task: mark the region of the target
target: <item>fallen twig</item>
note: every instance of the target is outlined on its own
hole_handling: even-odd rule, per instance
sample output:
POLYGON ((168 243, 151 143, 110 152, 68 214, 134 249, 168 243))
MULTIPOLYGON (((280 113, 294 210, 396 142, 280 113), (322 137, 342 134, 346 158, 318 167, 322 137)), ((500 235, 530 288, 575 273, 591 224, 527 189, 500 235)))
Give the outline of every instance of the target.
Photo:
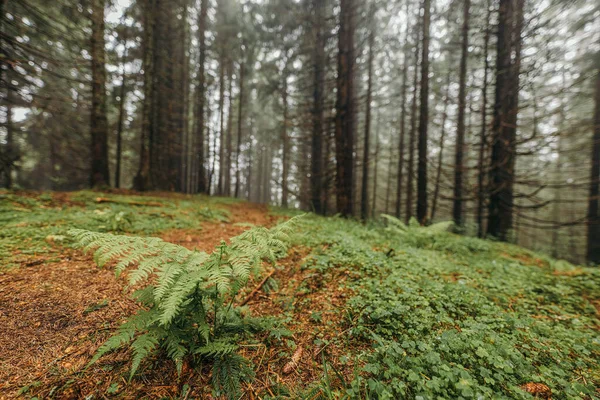
POLYGON ((275 272, 277 270, 273 270, 262 280, 256 288, 252 290, 252 291, 240 304, 240 306, 243 306, 249 302, 252 298, 262 287, 267 281, 275 272))

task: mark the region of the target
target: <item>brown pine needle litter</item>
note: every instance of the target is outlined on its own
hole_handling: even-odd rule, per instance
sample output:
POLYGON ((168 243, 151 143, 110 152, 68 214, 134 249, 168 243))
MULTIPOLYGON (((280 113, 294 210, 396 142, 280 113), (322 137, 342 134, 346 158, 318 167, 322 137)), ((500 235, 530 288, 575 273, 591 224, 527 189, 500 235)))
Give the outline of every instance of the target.
MULTIPOLYGON (((211 398, 210 365, 198 372, 186 365, 181 377, 177 376, 175 366, 170 362, 155 359, 143 366, 131 383, 126 382, 130 356, 125 350, 110 354, 86 369, 88 363, 98 348, 126 318, 140 307, 130 296, 133 289, 125 290, 126 282, 115 278, 112 266, 96 267, 91 256, 64 246, 59 242, 52 242, 54 252, 25 258, 19 267, 0 271, 0 399, 22 395, 29 396, 64 398, 83 398, 90 395, 102 398, 114 393, 126 399, 143 398, 180 397, 185 384, 189 386, 187 398, 211 398)), ((297 346, 293 352, 287 340, 269 341, 268 345, 242 345, 239 353, 253 361, 256 376, 253 382, 244 386, 249 399, 270 392, 273 384, 282 384, 293 390, 299 390, 322 378, 322 361, 302 356, 306 349, 322 349, 324 345, 316 345, 315 340, 328 341, 327 361, 349 378, 352 373, 352 364, 339 365, 339 357, 345 353, 336 341, 340 331, 341 310, 352 293, 338 285, 347 277, 343 275, 321 280, 302 266, 310 248, 290 248, 286 258, 279 260, 277 268, 249 283, 247 291, 241 295, 254 316, 280 316, 286 312, 292 316, 288 327, 297 346), (262 288, 268 279, 277 280, 279 288, 267 294, 262 288), (321 322, 310 318, 315 311, 323 316, 321 322)), ((164 240, 204 251, 211 251, 221 242, 239 234, 252 225, 273 226, 278 218, 269 214, 266 206, 243 203, 222 205, 229 213, 229 222, 204 221, 195 229, 171 229, 158 234, 164 240)), ((68 194, 57 193, 52 196, 52 206, 86 207, 84 203, 74 202, 68 194)), ((153 197, 170 198, 171 194, 151 193, 153 197)))

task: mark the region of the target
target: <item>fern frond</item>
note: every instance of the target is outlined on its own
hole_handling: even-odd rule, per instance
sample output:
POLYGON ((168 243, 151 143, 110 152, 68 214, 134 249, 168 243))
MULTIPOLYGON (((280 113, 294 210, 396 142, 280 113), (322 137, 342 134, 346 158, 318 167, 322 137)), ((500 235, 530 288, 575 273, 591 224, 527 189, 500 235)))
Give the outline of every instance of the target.
POLYGON ((214 359, 213 382, 216 388, 230 398, 233 393, 238 393, 240 382, 251 374, 247 361, 235 353, 238 347, 235 343, 239 335, 255 329, 259 324, 241 316, 237 308, 225 308, 225 304, 231 304, 240 289, 246 285, 252 272, 258 272, 263 261, 274 262, 286 252, 290 232, 298 219, 292 219, 271 229, 255 227, 230 240, 229 245, 222 241, 211 254, 193 251, 157 238, 144 238, 76 230, 69 231, 80 246, 94 252, 95 259, 101 266, 111 260, 117 260, 116 272, 117 276, 128 268, 133 267, 128 276, 131 286, 155 276, 156 280, 144 288, 135 292, 134 297, 149 309, 139 311, 118 329, 117 333, 99 348, 91 363, 111 351, 129 345, 133 353, 130 375, 131 379, 144 359, 161 347, 174 362, 180 374, 186 357, 204 357, 214 359))
POLYGON ((431 225, 424 228, 428 233, 433 234, 438 234, 442 233, 447 232, 454 226, 454 222, 452 221, 445 221, 437 223, 431 225))
POLYGON ((147 333, 137 337, 133 342, 131 346, 133 353, 132 363, 130 373, 129 380, 131 380, 138 368, 142 360, 151 355, 159 343, 157 337, 152 333, 147 333))
POLYGON ((165 346, 168 356, 175 362, 178 375, 181 375, 183 364, 184 359, 188 352, 187 348, 182 342, 181 338, 178 336, 168 335, 165 339, 165 346))
POLYGON ((253 377, 253 372, 250 367, 249 361, 234 352, 221 357, 216 358, 213 365, 212 374, 212 383, 217 392, 217 395, 222 395, 231 400, 239 398, 241 393, 241 382, 248 380, 253 377))
POLYGON ((215 341, 209 342, 205 345, 195 349, 194 354, 200 355, 208 357, 221 357, 233 353, 237 350, 238 346, 232 343, 227 340, 217 340, 215 341))

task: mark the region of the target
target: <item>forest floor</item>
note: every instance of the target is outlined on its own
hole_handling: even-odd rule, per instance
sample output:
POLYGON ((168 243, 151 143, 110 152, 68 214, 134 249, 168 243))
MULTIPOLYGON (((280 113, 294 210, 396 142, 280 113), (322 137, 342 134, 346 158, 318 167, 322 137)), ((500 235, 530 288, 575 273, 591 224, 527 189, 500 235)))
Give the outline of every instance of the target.
MULTIPOLYGON (((239 353, 251 361, 256 377, 243 385, 244 399, 299 398, 409 398, 494 396, 508 398, 600 398, 600 373, 600 275, 596 269, 575 266, 510 245, 462 237, 445 232, 442 227, 420 228, 395 223, 365 225, 340 219, 307 216, 296 230, 287 256, 249 282, 242 295, 252 316, 278 318, 279 328, 240 345, 239 353), (299 358, 291 372, 285 368, 295 353, 299 358)), ((213 398, 209 370, 185 369, 179 378, 172 363, 158 357, 144 364, 132 382, 127 381, 130 354, 125 350, 107 355, 99 362, 85 368, 100 345, 139 307, 123 279, 115 279, 114 264, 97 268, 92 256, 74 248, 65 230, 72 227, 131 235, 155 236, 190 249, 211 252, 216 246, 254 226, 270 227, 290 217, 290 213, 236 200, 157 193, 143 195, 122 191, 60 193, 0 192, 0 398, 213 398)))

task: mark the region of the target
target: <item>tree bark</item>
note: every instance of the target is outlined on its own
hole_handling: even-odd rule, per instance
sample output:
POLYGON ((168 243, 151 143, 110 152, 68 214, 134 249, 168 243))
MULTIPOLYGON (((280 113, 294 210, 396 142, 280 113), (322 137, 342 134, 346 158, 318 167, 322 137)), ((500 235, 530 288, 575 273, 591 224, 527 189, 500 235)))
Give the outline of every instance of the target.
POLYGON ((94 187, 109 186, 108 141, 108 129, 106 95, 105 43, 104 34, 105 29, 104 16, 105 0, 92 0, 92 11, 91 20, 92 24, 91 43, 92 98, 91 117, 91 125, 90 129, 91 137, 91 168, 90 185, 94 187))
POLYGON ((355 59, 354 50, 354 15, 355 9, 354 0, 340 0, 340 24, 338 42, 338 65, 335 136, 336 140, 336 191, 337 211, 343 216, 348 217, 353 215, 354 209, 353 195, 354 139, 355 122, 354 117, 354 68, 355 59))
MULTIPOLYGON (((588 241, 587 258, 590 263, 600 264, 600 220, 599 207, 600 185, 600 65, 596 72, 595 85, 595 103, 591 161, 591 173, 588 212, 588 241)), ((596 55, 598 64, 600 64, 600 52, 596 55)))
POLYGON ((282 91, 281 89, 283 112, 283 120, 281 130, 281 137, 283 149, 282 150, 282 190, 281 207, 288 207, 288 194, 289 160, 290 142, 287 129, 288 123, 288 81, 287 64, 283 72, 282 91))
POLYGON ((244 122, 243 108, 245 99, 244 98, 244 90, 245 68, 245 62, 243 59, 244 55, 242 55, 242 59, 240 63, 240 72, 239 89, 240 91, 239 96, 237 130, 236 158, 235 160, 236 178, 234 197, 238 198, 240 194, 241 175, 240 164, 242 134, 243 120, 244 122))
POLYGON ((311 154, 311 207, 316 214, 323 214, 322 195, 323 197, 323 159, 322 150, 323 138, 324 86, 325 52, 326 40, 325 27, 324 2, 321 0, 313 0, 315 41, 313 53, 313 98, 312 121, 311 154))
POLYGON ((515 10, 512 0, 500 0, 497 34, 496 92, 495 96, 492 153, 490 171, 490 198, 488 208, 488 234, 504 241, 508 240, 513 221, 514 181, 514 170, 516 150, 516 128, 518 109, 521 37, 521 32, 523 17, 523 0, 517 0, 515 10))
POLYGON ((149 189, 150 185, 150 139, 152 136, 151 130, 153 126, 151 114, 153 100, 152 96, 153 88, 153 62, 154 54, 152 20, 153 22, 154 4, 154 0, 147 0, 141 3, 142 13, 142 27, 143 31, 142 40, 142 64, 144 73, 143 82, 143 89, 144 97, 142 105, 142 118, 140 140, 140 151, 139 166, 133 184, 134 188, 139 191, 143 191, 149 189))
POLYGON ((122 81, 119 95, 120 99, 119 108, 119 113, 117 127, 117 142, 116 157, 115 180, 115 187, 120 188, 121 167, 122 157, 122 135, 124 122, 126 111, 125 112, 126 96, 126 73, 125 66, 127 54, 127 37, 125 36, 123 40, 124 48, 124 52, 122 56, 122 81))
POLYGON ((411 111, 411 119, 409 135, 409 156, 408 165, 407 188, 407 192, 405 218, 405 222, 408 223, 413 216, 414 209, 413 206, 414 176, 414 166, 416 133, 417 108, 419 79, 418 71, 420 48, 420 33, 419 35, 420 25, 418 21, 415 26, 415 57, 411 111))
POLYGON ((430 0, 424 0, 423 25, 421 75, 420 100, 419 132, 418 149, 417 198, 417 219, 422 224, 427 223, 427 210, 428 206, 427 197, 427 162, 428 140, 428 117, 429 75, 429 57, 430 25, 430 0))
POLYGON ((224 108, 225 86, 225 64, 224 49, 221 49, 221 52, 219 64, 219 105, 218 103, 219 111, 219 170, 217 186, 217 194, 222 196, 224 183, 223 181, 224 175, 223 171, 225 167, 224 149, 225 145, 225 133, 224 108))
POLYGON ((405 30, 403 58, 401 96, 401 108, 399 140, 399 148, 397 182, 397 193, 395 214, 397 219, 401 217, 401 210, 403 186, 402 183, 403 179, 404 157, 404 153, 406 130, 406 103, 408 71, 409 45, 408 47, 409 31, 409 23, 408 19, 409 15, 409 11, 408 0, 406 3, 406 17, 407 17, 405 30))
POLYGON ((373 189, 371 207, 371 218, 375 218, 376 210, 377 197, 378 179, 378 164, 380 153, 380 142, 379 138, 380 118, 380 111, 378 107, 377 116, 377 128, 375 132, 375 147, 374 162, 375 162, 374 166, 373 179, 373 189))
POLYGON ((439 196, 441 176, 443 163, 443 151, 444 151, 446 128, 445 129, 446 121, 448 116, 447 111, 449 100, 449 91, 452 66, 450 62, 450 69, 447 74, 446 87, 444 99, 441 130, 440 145, 440 150, 438 155, 438 159, 436 175, 435 182, 434 192, 431 209, 430 220, 433 221, 437 210, 437 204, 439 196))
POLYGON ((454 190, 453 209, 453 218, 454 222, 457 227, 462 227, 463 223, 463 171, 464 167, 463 163, 463 159, 465 143, 465 120, 466 98, 466 77, 468 58, 469 19, 470 11, 470 0, 464 0, 463 7, 463 18, 462 35, 460 69, 459 84, 458 109, 458 115, 456 141, 455 158, 454 190))
POLYGON ((485 193, 486 193, 484 180, 486 172, 485 158, 485 154, 487 146, 487 110, 488 80, 489 64, 488 57, 490 33, 490 23, 491 11, 490 0, 487 0, 486 25, 485 27, 483 53, 484 61, 484 71, 482 91, 481 116, 481 121, 478 162, 477 213, 478 237, 482 238, 484 235, 484 225, 483 220, 485 193))
POLYGON ((227 133, 225 153, 224 185, 223 195, 227 196, 231 196, 231 173, 232 169, 233 131, 233 61, 230 60, 228 67, 229 72, 228 77, 229 86, 228 93, 229 104, 227 124, 227 133))
POLYGON ((205 137, 205 122, 204 118, 205 108, 206 86, 205 81, 205 67, 207 47, 206 46, 206 37, 208 6, 209 0, 201 0, 198 18, 199 63, 196 100, 195 132, 196 140, 195 152, 197 163, 197 190, 201 193, 207 193, 208 191, 205 163, 205 151, 204 147, 205 137))
POLYGON ((368 200, 369 165, 371 115, 372 90, 373 68, 373 64, 374 56, 373 51, 375 36, 374 9, 372 4, 370 12, 370 27, 368 43, 369 48, 368 63, 368 74, 367 93, 365 117, 365 126, 363 152, 362 178, 361 197, 361 219, 365 222, 369 215, 368 200))

